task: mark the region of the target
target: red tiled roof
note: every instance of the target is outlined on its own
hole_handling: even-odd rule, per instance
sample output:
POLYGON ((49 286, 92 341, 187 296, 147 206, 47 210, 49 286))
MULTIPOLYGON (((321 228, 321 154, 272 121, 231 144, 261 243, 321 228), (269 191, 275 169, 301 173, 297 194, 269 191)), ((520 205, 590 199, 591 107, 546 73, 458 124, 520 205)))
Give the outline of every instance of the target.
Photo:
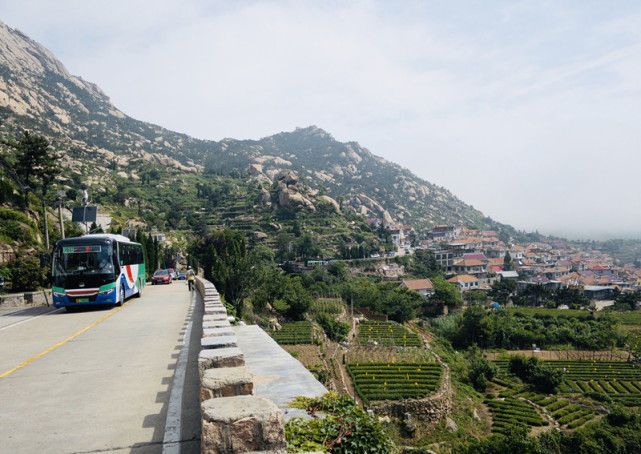
POLYGON ((432 282, 428 279, 416 279, 414 280, 404 280, 403 283, 406 287, 413 290, 417 290, 428 289, 433 290, 434 286, 432 282))
POLYGON ((473 276, 464 274, 465 275, 458 275, 451 278, 447 280, 447 281, 451 283, 464 282, 471 282, 478 281, 478 279, 473 276))

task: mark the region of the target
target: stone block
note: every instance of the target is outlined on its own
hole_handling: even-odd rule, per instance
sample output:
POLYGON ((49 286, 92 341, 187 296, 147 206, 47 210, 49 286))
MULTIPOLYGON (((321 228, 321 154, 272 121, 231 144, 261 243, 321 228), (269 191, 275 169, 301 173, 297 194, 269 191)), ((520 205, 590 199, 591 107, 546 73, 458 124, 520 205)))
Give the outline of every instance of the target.
POLYGON ((203 326, 203 332, 202 337, 209 337, 226 336, 230 336, 235 335, 235 334, 234 330, 230 327, 220 328, 204 328, 203 326))
POLYGON ((207 326, 209 328, 229 328, 231 325, 227 319, 227 317, 214 316, 210 315, 203 315, 203 326, 207 326))
POLYGON ((206 370, 214 368, 223 368, 245 366, 245 361, 243 352, 238 348, 223 348, 219 349, 211 349, 201 350, 198 357, 198 363, 199 375, 202 379, 206 370))
POLYGON ((206 306, 205 306, 204 310, 204 314, 207 315, 227 315, 227 311, 224 307, 206 306))
POLYGON ((237 453, 245 453, 255 451, 282 451, 286 449, 286 444, 282 411, 275 404, 267 399, 253 396, 237 396, 224 398, 207 400, 201 404, 202 422, 201 451, 208 454, 237 453))
POLYGON ((206 370, 201 380, 201 386, 200 390, 201 402, 213 398, 228 397, 242 395, 253 395, 253 375, 248 367, 242 366, 240 367, 210 369, 206 370))
POLYGON ((237 339, 235 335, 227 336, 205 337, 201 338, 201 349, 217 349, 224 348, 237 347, 237 339))

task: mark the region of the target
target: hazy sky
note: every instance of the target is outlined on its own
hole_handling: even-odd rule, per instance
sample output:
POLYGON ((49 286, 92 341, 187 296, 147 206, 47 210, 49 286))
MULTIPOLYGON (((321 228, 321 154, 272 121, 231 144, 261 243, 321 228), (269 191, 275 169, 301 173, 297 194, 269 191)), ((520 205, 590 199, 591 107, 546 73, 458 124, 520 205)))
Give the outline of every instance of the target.
POLYGON ((411 169, 416 175, 445 188, 494 219, 520 228, 571 237, 601 238, 608 236, 641 237, 640 180, 641 108, 641 1, 536 1, 356 1, 56 0, 0 0, 0 20, 12 28, 17 28, 52 51, 71 73, 99 85, 119 109, 135 118, 204 139, 256 139, 311 124, 323 128, 340 141, 357 141, 373 153, 411 169))

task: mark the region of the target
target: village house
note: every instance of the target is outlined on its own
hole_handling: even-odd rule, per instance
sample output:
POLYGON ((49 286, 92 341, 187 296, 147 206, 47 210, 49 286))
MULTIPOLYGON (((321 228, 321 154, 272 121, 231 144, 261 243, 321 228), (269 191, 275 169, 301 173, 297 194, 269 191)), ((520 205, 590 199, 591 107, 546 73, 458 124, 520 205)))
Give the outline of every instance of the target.
POLYGON ((416 279, 412 280, 403 280, 400 286, 416 291, 426 298, 434 294, 435 289, 433 284, 430 279, 416 279))
POLYGON ((487 273, 487 264, 481 260, 475 259, 465 259, 459 262, 455 262, 452 268, 455 273, 460 273, 472 275, 478 275, 487 273))
POLYGON ((449 282, 455 284, 461 292, 472 290, 480 289, 481 284, 480 280, 473 276, 465 274, 457 275, 447 280, 449 282))
POLYGON ((449 250, 441 250, 443 249, 435 250, 432 249, 428 250, 431 255, 433 255, 436 261, 442 270, 447 273, 451 273, 454 264, 455 256, 454 252, 449 250))
POLYGON ((427 240, 433 242, 433 243, 448 242, 459 236, 461 232, 461 227, 450 226, 444 225, 439 225, 429 230, 426 235, 427 240))

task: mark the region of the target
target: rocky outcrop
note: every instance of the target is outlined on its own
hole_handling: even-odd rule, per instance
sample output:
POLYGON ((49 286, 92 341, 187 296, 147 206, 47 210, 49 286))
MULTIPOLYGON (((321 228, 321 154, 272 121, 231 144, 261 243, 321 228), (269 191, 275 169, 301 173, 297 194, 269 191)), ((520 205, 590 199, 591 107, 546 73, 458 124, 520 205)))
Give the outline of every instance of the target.
POLYGON ((384 222, 384 224, 389 224, 393 223, 393 219, 389 212, 382 207, 379 203, 372 198, 364 194, 359 194, 349 199, 349 204, 354 208, 356 212, 364 216, 373 217, 380 217, 384 222))
POLYGON ((299 210, 304 209, 314 212, 317 210, 311 201, 303 196, 299 191, 299 179, 295 172, 291 170, 281 170, 278 175, 277 190, 279 203, 281 207, 287 207, 299 210))
POLYGON ((333 206, 336 212, 339 213, 341 212, 339 203, 337 201, 330 197, 326 195, 322 195, 317 198, 328 203, 333 206))

